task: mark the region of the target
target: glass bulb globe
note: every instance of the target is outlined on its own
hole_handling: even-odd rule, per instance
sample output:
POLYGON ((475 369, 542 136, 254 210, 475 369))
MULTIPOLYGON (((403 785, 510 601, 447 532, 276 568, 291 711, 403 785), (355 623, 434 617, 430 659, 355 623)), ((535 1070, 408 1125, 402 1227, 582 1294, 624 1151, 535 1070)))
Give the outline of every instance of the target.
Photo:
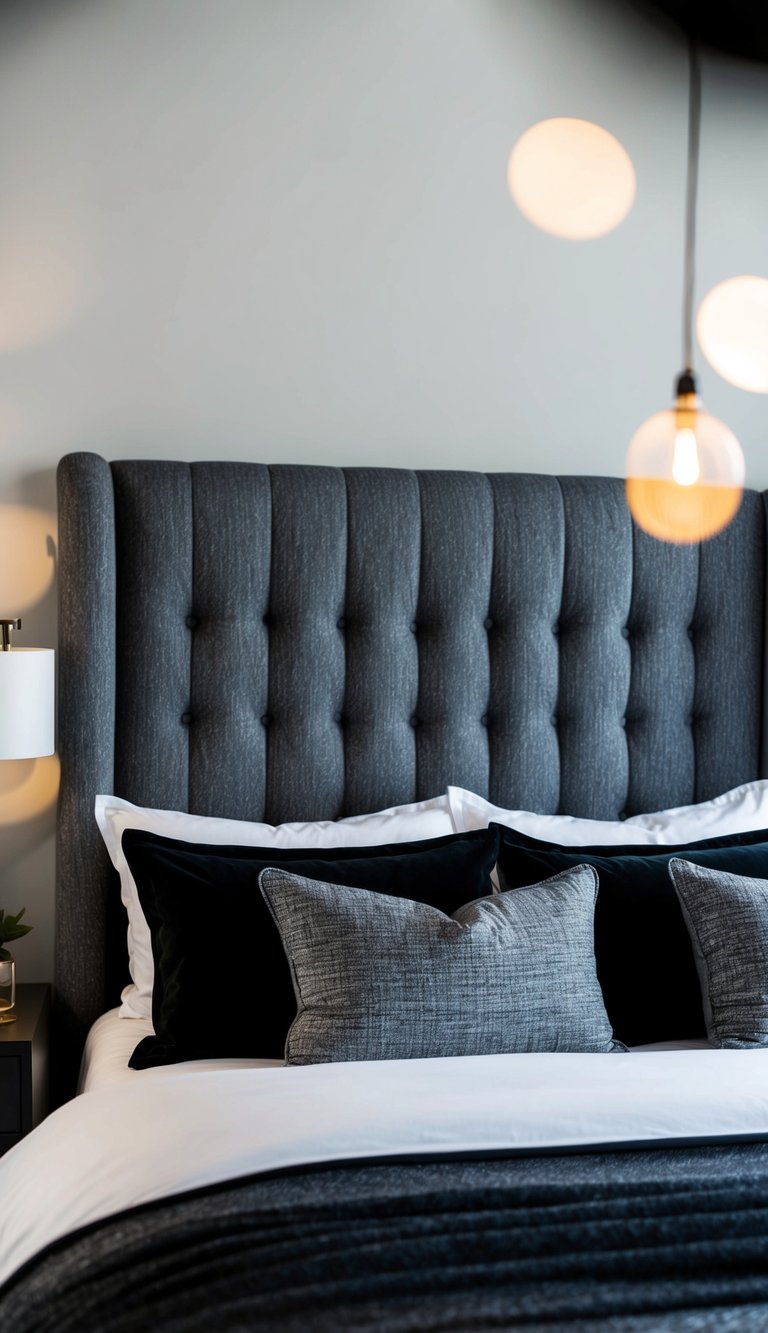
POLYGON ((678 395, 674 409, 661 412, 648 419, 635 434, 628 449, 626 490, 629 507, 635 522, 651 536, 674 544, 693 544, 713 536, 727 525, 739 508, 745 475, 744 457, 737 439, 725 424, 702 409, 698 396, 692 392, 678 395))

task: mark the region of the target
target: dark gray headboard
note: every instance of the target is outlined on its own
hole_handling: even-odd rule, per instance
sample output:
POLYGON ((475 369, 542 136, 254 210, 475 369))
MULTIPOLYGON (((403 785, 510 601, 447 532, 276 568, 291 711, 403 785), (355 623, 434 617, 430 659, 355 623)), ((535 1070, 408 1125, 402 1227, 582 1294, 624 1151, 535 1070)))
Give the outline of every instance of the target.
POLYGON ((111 877, 91 813, 96 792, 113 791, 139 804, 271 821, 342 816, 435 794, 453 782, 510 806, 609 818, 701 799, 761 774, 765 516, 761 496, 749 492, 732 527, 702 548, 670 548, 633 529, 619 480, 524 475, 164 462, 109 463, 94 454, 74 454, 60 463, 60 794, 56 990, 62 1043, 74 1051, 88 1023, 115 999, 124 975, 124 934, 111 877))

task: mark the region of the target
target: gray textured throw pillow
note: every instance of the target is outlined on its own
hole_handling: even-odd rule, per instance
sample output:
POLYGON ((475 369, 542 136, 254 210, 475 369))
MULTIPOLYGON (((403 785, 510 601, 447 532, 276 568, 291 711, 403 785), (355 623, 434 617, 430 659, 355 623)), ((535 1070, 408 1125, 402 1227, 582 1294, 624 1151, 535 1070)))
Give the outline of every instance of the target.
POLYGON ((718 1046, 735 1048, 768 1046, 768 881, 710 869, 674 857, 669 863, 669 870, 690 936, 699 976, 708 1038, 718 1046))
POLYGON ((270 868, 260 873, 260 887, 280 932, 293 977, 299 1011, 286 1041, 286 1061, 293 1064, 542 1051, 606 1052, 625 1048, 614 1042, 596 974, 592 927, 598 877, 591 867, 579 866, 540 884, 473 901, 461 907, 452 917, 424 904, 358 889, 333 886, 270 868))

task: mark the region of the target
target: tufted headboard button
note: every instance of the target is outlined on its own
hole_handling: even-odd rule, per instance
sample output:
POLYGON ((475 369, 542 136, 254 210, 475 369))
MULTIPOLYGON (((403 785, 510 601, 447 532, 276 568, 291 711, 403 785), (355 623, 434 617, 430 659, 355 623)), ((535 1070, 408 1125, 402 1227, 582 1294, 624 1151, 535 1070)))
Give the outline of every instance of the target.
POLYGON ((197 617, 193 614, 186 615, 185 623, 187 627, 191 630, 197 628, 199 622, 197 617))
POLYGON ((182 715, 180 720, 182 725, 186 727, 190 726, 194 720, 192 712, 186 711, 182 715))
POLYGON ((486 631, 489 631, 494 628, 495 621, 489 616, 487 616, 484 620, 483 624, 486 631))

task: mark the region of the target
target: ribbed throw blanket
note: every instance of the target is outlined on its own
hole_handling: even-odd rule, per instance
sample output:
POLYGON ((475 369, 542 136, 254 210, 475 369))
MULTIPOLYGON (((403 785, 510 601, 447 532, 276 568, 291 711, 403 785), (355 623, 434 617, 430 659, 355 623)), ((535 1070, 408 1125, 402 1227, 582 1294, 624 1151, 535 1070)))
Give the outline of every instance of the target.
POLYGON ((19 1333, 236 1333, 335 1333, 339 1330, 408 1333, 512 1329, 631 1331, 768 1330, 768 1145, 731 1146, 496 1159, 337 1165, 273 1177, 254 1177, 121 1213, 58 1241, 14 1276, 0 1295, 0 1328, 19 1333))

